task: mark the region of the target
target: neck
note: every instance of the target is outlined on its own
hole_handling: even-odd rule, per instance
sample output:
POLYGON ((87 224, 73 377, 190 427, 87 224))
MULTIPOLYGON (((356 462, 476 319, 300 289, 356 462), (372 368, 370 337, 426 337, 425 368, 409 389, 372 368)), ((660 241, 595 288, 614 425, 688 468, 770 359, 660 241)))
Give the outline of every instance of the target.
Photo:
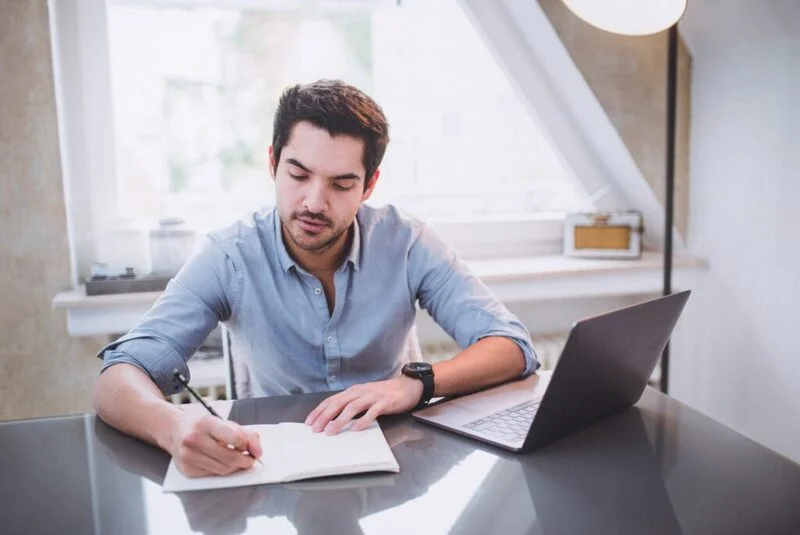
POLYGON ((332 272, 339 268, 347 255, 352 244, 353 232, 352 226, 345 232, 333 243, 324 249, 317 251, 308 251, 298 247, 287 234, 285 229, 281 224, 281 230, 285 246, 290 257, 309 273, 316 274, 328 272, 332 272))

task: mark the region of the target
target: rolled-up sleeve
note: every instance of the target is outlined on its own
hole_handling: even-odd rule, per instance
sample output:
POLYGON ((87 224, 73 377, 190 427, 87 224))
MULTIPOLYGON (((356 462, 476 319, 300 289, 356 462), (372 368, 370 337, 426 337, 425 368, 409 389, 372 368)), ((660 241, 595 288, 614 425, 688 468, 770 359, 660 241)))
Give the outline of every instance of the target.
POLYGON ((533 373, 540 364, 526 328, 494 295, 480 279, 472 273, 464 262, 460 260, 454 250, 445 243, 428 227, 422 226, 420 234, 409 249, 409 284, 413 295, 417 296, 422 307, 429 312, 435 321, 452 337, 461 348, 468 347, 484 337, 501 336, 514 341, 522 350, 525 360, 524 376, 533 373))
POLYGON ((211 238, 206 238, 202 246, 186 263, 151 309, 130 332, 101 349, 98 355, 104 362, 101 373, 115 364, 124 363, 134 365, 147 373, 164 394, 172 394, 180 391, 182 387, 173 376, 173 370, 178 369, 189 378, 189 371, 186 363, 219 322, 229 319, 234 311, 241 287, 241 280, 233 262, 218 243, 211 238))

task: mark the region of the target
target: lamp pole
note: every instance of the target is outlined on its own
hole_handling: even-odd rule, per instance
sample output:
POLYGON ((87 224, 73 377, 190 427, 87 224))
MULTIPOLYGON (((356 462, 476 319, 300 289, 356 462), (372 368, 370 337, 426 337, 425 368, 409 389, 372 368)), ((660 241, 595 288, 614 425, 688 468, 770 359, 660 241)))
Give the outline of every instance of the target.
MULTIPOLYGON (((642 0, 605 0, 601 2, 594 0, 562 0, 568 9, 578 17, 593 26, 612 33, 624 35, 650 35, 667 29, 667 80, 665 188, 663 270, 663 296, 670 295, 672 291, 673 234, 676 137, 678 59, 678 30, 677 26, 687 7, 688 0, 661 0, 648 2, 644 8, 642 0)), ((667 393, 669 384, 669 344, 667 343, 662 354, 660 366, 661 375, 660 384, 662 392, 667 393)))
MULTIPOLYGON (((673 237, 675 170, 675 146, 677 111, 677 89, 678 37, 677 23, 668 29, 667 72, 666 140, 665 211, 663 265, 663 295, 668 295, 672 293, 672 283, 673 237)), ((668 393, 669 379, 669 342, 665 347, 661 359, 661 372, 660 387, 662 392, 668 393)))

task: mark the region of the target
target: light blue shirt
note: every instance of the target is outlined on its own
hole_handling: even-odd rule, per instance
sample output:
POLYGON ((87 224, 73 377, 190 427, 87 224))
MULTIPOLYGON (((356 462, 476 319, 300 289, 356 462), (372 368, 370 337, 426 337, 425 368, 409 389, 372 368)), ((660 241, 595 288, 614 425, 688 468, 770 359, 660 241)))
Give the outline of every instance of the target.
POLYGON ((151 309, 133 330, 101 350, 105 369, 117 363, 130 363, 145 371, 166 395, 182 390, 172 374, 175 367, 188 376, 187 361, 218 322, 224 322, 229 330, 234 358, 243 359, 250 371, 253 395, 264 396, 339 390, 355 384, 386 379, 397 375, 408 359, 403 349, 419 303, 462 349, 487 336, 503 336, 517 343, 525 356, 525 375, 533 372, 539 366, 526 329, 427 225, 405 215, 392 206, 374 208, 363 205, 358 211, 349 255, 335 273, 335 307, 330 314, 321 282, 290 258, 283 241, 279 216, 275 210, 257 213, 227 229, 209 234, 196 254, 184 266, 151 309))

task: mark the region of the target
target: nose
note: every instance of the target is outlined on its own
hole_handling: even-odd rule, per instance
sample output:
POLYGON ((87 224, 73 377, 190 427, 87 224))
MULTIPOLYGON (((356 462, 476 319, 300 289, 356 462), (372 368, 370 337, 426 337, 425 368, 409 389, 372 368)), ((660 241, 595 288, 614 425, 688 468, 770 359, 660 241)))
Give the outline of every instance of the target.
POLYGON ((309 183, 303 202, 305 209, 312 213, 323 213, 327 209, 326 188, 320 181, 313 180, 309 183))

